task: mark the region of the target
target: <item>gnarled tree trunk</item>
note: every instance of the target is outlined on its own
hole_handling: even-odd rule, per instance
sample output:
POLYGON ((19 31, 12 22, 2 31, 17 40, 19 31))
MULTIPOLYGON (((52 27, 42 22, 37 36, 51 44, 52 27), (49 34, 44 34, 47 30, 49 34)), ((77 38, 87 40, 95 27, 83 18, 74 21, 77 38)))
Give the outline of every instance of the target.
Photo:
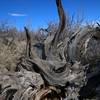
POLYGON ((61 0, 56 0, 56 3, 60 20, 58 29, 56 33, 57 34, 51 34, 51 36, 47 37, 47 38, 41 46, 40 43, 33 46, 35 47, 37 52, 34 51, 36 50, 32 50, 31 37, 30 37, 28 29, 25 27, 26 34, 27 40, 26 52, 26 56, 21 58, 16 68, 16 72, 12 73, 9 72, 5 73, 1 73, 0 71, 0 99, 3 100, 48 100, 61 100, 65 98, 67 99, 65 100, 78 100, 89 99, 94 97, 100 99, 100 87, 99 85, 100 81, 99 77, 100 73, 99 66, 100 68, 100 61, 99 63, 100 57, 100 48, 99 27, 97 28, 91 28, 85 27, 81 30, 74 33, 71 37, 71 38, 66 37, 66 39, 61 41, 60 39, 60 35, 63 34, 63 31, 65 27, 65 16, 63 8, 61 2, 61 0))

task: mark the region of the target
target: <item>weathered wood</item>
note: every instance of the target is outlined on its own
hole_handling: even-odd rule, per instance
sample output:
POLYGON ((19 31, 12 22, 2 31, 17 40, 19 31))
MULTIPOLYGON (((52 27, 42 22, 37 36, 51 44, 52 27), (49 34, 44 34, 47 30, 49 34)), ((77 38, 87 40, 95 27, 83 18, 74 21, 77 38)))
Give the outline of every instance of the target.
POLYGON ((58 8, 59 20, 60 20, 58 29, 55 35, 54 36, 53 40, 52 41, 52 45, 57 46, 58 43, 60 38, 60 35, 63 31, 65 27, 66 18, 65 15, 62 5, 61 0, 56 0, 57 10, 58 8))
POLYGON ((24 100, 22 99, 27 100, 31 97, 34 96, 37 91, 36 89, 38 88, 39 89, 44 83, 40 75, 34 72, 31 72, 24 69, 23 71, 17 72, 12 72, 14 73, 8 72, 4 73, 0 73, 0 87, 1 85, 0 93, 0 97, 5 99, 0 99, 2 100, 13 100, 11 99, 16 100, 24 100))
POLYGON ((84 28, 79 32, 74 35, 76 36, 74 36, 70 39, 68 44, 67 47, 68 48, 67 51, 67 62, 69 59, 69 61, 74 63, 76 61, 81 61, 82 64, 86 64, 91 63, 92 60, 93 63, 99 60, 100 58, 100 39, 98 39, 94 38, 95 34, 96 34, 99 32, 95 30, 95 28, 90 29, 87 27, 85 28, 84 28))
POLYGON ((100 72, 100 40, 99 36, 100 32, 99 26, 98 28, 94 27, 90 28, 88 27, 84 27, 75 32, 71 37, 67 37, 63 40, 60 40, 60 36, 62 33, 65 27, 65 16, 63 8, 61 2, 61 0, 56 0, 56 3, 60 20, 58 29, 56 33, 57 34, 52 34, 48 36, 44 43, 38 43, 33 46, 37 49, 36 50, 32 49, 31 38, 28 30, 25 26, 25 30, 27 39, 26 49, 26 53, 25 57, 21 57, 19 62, 16 67, 16 72, 0 72, 0 99, 3 100, 47 100, 45 99, 51 100, 55 100, 55 98, 58 100, 63 100, 65 96, 67 100, 80 100, 89 99, 91 95, 91 99, 95 96, 97 96, 97 98, 100 98, 100 78, 99 80, 100 72), (52 95, 54 95, 54 99, 52 95))
POLYGON ((26 50, 26 57, 29 58, 30 58, 31 54, 31 37, 30 37, 28 29, 25 27, 24 27, 26 34, 27 41, 26 50))

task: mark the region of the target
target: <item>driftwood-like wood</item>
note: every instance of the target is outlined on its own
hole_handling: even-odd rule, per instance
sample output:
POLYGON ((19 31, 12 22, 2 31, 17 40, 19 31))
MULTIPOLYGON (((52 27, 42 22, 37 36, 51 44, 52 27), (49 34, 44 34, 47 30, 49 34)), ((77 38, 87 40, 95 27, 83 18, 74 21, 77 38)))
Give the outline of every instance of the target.
POLYGON ((57 9, 58 9, 59 18, 60 20, 58 29, 52 41, 52 45, 57 46, 57 45, 59 42, 60 35, 63 31, 65 27, 66 18, 65 15, 62 5, 61 0, 56 0, 57 9))
POLYGON ((31 54, 31 37, 30 37, 28 29, 25 27, 24 27, 26 34, 27 40, 26 53, 26 57, 29 58, 30 58, 31 54))
POLYGON ((87 27, 83 29, 79 32, 72 36, 72 37, 69 41, 68 45, 67 46, 68 50, 67 48, 67 56, 69 61, 74 63, 76 61, 81 61, 82 64, 86 64, 94 62, 92 63, 94 63, 100 60, 100 39, 96 38, 97 34, 99 35, 97 28, 94 28, 90 29, 87 27))
POLYGON ((21 57, 19 62, 16 67, 16 72, 10 73, 12 72, 3 72, 3 74, 0 70, 0 100, 81 100, 92 99, 99 100, 100 98, 100 78, 99 80, 100 72, 100 33, 99 25, 96 27, 88 28, 90 27, 84 27, 75 32, 74 33, 71 37, 67 37, 63 40, 61 42, 60 37, 60 35, 63 34, 63 31, 65 27, 65 16, 61 1, 62 0, 56 0, 57 10, 58 8, 59 20, 60 20, 58 29, 56 33, 57 34, 52 34, 48 36, 44 43, 39 43, 35 44, 32 48, 31 37, 27 28, 25 26, 26 38, 27 38, 26 53, 25 57, 21 57))

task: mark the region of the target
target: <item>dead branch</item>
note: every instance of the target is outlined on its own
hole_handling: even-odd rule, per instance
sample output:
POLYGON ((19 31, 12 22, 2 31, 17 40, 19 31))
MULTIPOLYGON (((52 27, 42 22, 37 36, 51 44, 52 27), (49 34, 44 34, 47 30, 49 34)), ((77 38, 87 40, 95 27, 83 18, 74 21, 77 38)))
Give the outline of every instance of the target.
POLYGON ((57 100, 61 100, 65 97, 68 100, 80 100, 89 99, 89 96, 93 97, 94 96, 99 94, 98 98, 100 99, 100 84, 99 86, 100 80, 100 50, 100 38, 98 38, 100 34, 100 29, 98 28, 93 28, 85 27, 78 31, 73 34, 69 40, 67 40, 67 36, 64 41, 60 41, 60 35, 63 31, 65 27, 65 16, 63 8, 61 2, 61 0, 56 0, 57 10, 58 8, 59 20, 60 20, 58 29, 55 35, 53 37, 52 35, 47 37, 47 44, 45 43, 42 44, 40 42, 33 46, 37 47, 36 51, 40 51, 39 52, 35 52, 35 50, 30 50, 32 49, 31 38, 31 37, 27 28, 25 27, 24 27, 26 34, 27 41, 26 48, 26 56, 20 59, 20 61, 17 67, 17 72, 8 72, 2 73, 0 70, 0 99, 9 100, 46 100, 46 99, 50 100, 54 99, 52 95, 53 93, 57 100), (67 60, 63 59, 63 55, 65 55, 67 60), (40 48, 41 44, 42 46, 44 47, 40 48), (45 46, 45 50, 43 52, 43 50, 45 46), (48 95, 49 97, 52 96, 48 99, 48 95), (40 56, 38 53, 40 52, 40 56))
POLYGON ((31 54, 31 37, 30 37, 28 29, 25 27, 24 27, 26 34, 27 41, 26 50, 26 57, 29 58, 30 58, 31 54))
POLYGON ((66 19, 64 11, 62 5, 61 0, 56 0, 57 10, 58 8, 59 20, 60 20, 58 29, 55 35, 54 36, 53 40, 52 41, 52 45, 58 46, 56 45, 58 44, 60 35, 63 31, 65 27, 65 23, 66 19))

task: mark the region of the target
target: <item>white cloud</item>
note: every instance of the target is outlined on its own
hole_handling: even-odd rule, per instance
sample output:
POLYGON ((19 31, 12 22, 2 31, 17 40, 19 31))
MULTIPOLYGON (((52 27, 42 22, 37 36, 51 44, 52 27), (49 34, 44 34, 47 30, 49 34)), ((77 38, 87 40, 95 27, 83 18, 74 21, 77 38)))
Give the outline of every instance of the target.
POLYGON ((16 13, 8 13, 10 16, 21 17, 28 16, 26 14, 16 13))

